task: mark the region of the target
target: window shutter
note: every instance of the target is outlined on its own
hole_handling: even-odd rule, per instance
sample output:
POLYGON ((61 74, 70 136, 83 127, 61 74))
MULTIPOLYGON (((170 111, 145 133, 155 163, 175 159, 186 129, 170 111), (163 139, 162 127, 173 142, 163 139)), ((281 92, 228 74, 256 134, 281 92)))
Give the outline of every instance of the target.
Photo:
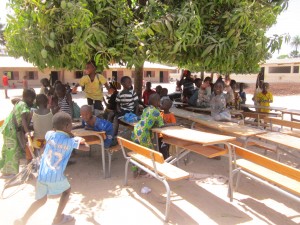
POLYGON ((34 71, 34 80, 37 80, 38 78, 38 71, 34 71))

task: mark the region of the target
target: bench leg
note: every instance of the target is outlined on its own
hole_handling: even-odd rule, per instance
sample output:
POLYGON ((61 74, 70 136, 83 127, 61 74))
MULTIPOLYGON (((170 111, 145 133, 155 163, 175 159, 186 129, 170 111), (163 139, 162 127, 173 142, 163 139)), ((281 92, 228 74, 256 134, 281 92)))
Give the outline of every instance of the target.
POLYGON ((165 213, 165 217, 164 221, 167 222, 169 217, 170 205, 170 188, 168 182, 166 180, 162 180, 163 184, 165 185, 166 191, 166 206, 165 213))
POLYGON ((127 185, 128 183, 128 168, 130 160, 130 159, 131 158, 127 159, 125 166, 125 174, 124 185, 127 185))
POLYGON ((112 152, 111 154, 109 150, 107 150, 108 158, 108 177, 111 177, 111 166, 112 152))
POLYGON ((240 178, 241 174, 240 176, 241 172, 240 174, 240 169, 239 169, 235 172, 237 172, 237 177, 235 186, 234 190, 235 188, 235 191, 238 191, 238 189, 240 178))

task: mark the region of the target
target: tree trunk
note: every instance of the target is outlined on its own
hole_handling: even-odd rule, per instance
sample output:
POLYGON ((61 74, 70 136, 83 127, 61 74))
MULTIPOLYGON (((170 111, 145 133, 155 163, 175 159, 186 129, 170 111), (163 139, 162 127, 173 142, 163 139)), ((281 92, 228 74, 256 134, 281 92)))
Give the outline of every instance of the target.
POLYGON ((201 73, 200 77, 202 80, 203 82, 204 80, 204 71, 201 71, 201 73))
POLYGON ((135 73, 134 84, 134 88, 139 98, 141 99, 142 95, 143 79, 143 63, 140 65, 135 65, 135 73))

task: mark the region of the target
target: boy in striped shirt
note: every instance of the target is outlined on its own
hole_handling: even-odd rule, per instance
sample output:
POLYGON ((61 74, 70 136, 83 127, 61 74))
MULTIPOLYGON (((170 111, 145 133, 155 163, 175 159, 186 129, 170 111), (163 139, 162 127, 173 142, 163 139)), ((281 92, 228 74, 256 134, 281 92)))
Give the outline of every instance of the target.
POLYGON ((123 91, 119 92, 116 98, 117 107, 116 111, 117 109, 116 115, 114 119, 114 136, 117 136, 118 132, 119 125, 118 118, 125 115, 127 113, 131 113, 129 112, 135 113, 137 116, 139 111, 138 97, 136 93, 132 88, 132 81, 130 77, 129 76, 125 76, 121 78, 121 84, 123 87, 123 91))
POLYGON ((46 142, 46 146, 41 159, 36 188, 36 200, 30 207, 22 218, 15 221, 14 225, 22 225, 26 224, 30 217, 42 206, 47 202, 47 195, 54 195, 61 194, 59 205, 54 219, 52 225, 63 224, 74 220, 74 216, 62 214, 62 213, 68 201, 71 190, 71 188, 67 178, 64 174, 64 172, 73 149, 89 150, 88 145, 79 145, 84 144, 84 140, 78 137, 74 138, 71 133, 72 127, 72 120, 70 115, 64 112, 59 112, 54 115, 52 121, 54 131, 48 131, 45 136, 46 142))

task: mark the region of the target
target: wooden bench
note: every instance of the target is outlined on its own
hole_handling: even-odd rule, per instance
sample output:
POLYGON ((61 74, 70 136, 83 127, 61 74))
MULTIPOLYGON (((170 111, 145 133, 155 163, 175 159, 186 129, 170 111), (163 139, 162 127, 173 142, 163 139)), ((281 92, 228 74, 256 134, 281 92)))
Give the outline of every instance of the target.
POLYGON ((123 154, 126 160, 125 169, 125 186, 128 182, 128 170, 129 162, 148 173, 161 182, 165 185, 166 191, 166 205, 164 221, 168 221, 169 212, 170 206, 170 195, 171 191, 169 186, 168 181, 176 181, 188 178, 189 177, 189 173, 164 161, 163 155, 159 152, 152 150, 125 139, 121 137, 116 137, 118 138, 118 142, 122 149, 123 154), (125 148, 131 151, 127 153, 125 150, 125 148))
MULTIPOLYGON (((279 113, 272 112, 272 113, 253 112, 242 112, 242 113, 244 117, 245 118, 249 117, 250 118, 256 119, 257 121, 258 122, 249 121, 245 120, 245 123, 250 123, 252 125, 259 126, 261 125, 260 121, 261 119, 263 120, 267 117, 273 116, 271 117, 278 117, 282 115, 279 113)), ((267 126, 267 124, 263 124, 263 126, 267 126)))
POLYGON ((300 137, 300 122, 290 121, 289 121, 274 117, 267 117, 266 119, 265 117, 265 122, 269 123, 270 125, 270 129, 273 130, 273 125, 279 125, 283 127, 287 127, 292 129, 289 131, 280 131, 280 132, 297 137, 300 137), (294 129, 299 129, 297 130, 292 130, 294 129))
MULTIPOLYGON (((238 186, 240 175, 242 173, 249 177, 258 181, 300 202, 300 170, 297 169, 276 161, 241 147, 232 144, 235 154, 240 158, 233 161, 235 168, 232 172, 232 177, 237 174, 236 185, 236 191, 238 186)), ((232 197, 234 187, 229 187, 230 193, 232 197)))

